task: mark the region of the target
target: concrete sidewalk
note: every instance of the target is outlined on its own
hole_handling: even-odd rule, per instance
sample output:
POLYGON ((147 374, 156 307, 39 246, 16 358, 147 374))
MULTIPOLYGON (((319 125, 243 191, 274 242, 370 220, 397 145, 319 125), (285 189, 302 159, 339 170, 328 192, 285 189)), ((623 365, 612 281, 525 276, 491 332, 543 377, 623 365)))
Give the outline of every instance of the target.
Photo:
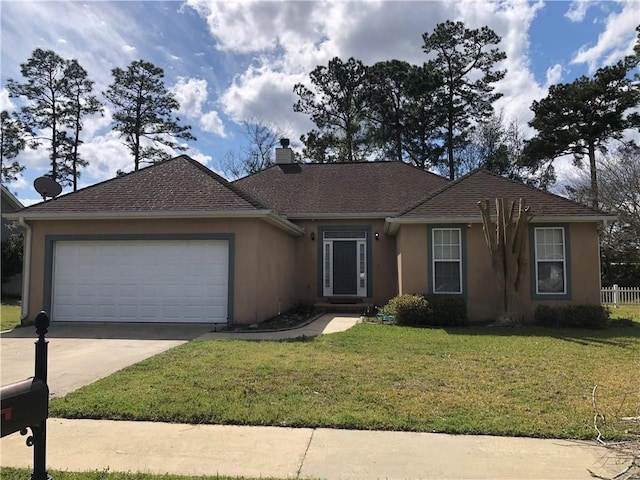
POLYGON ((311 322, 296 328, 271 331, 262 331, 256 330, 208 332, 198 337, 199 340, 231 339, 244 340, 274 340, 291 339, 301 337, 314 337, 323 334, 328 334, 342 332, 352 327, 359 322, 361 317, 358 315, 328 313, 319 316, 311 322))
MULTIPOLYGON (((606 450, 590 442, 443 434, 295 428, 170 424, 142 422, 48 419, 47 469, 73 471, 100 470, 182 474, 187 475, 220 475, 254 477, 341 479, 590 479, 587 467, 599 474, 613 476, 625 467, 606 450)), ((15 434, 1 439, 1 465, 32 468, 32 449, 25 446, 25 437, 15 434)))

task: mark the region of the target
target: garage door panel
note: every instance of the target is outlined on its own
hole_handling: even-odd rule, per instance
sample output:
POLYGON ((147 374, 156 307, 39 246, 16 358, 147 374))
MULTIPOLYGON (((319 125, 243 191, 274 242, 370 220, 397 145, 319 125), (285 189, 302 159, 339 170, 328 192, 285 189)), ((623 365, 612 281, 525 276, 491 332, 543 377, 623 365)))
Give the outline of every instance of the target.
POLYGON ((228 241, 191 241, 57 241, 54 250, 52 316, 54 321, 184 322, 226 323, 228 304, 228 241))

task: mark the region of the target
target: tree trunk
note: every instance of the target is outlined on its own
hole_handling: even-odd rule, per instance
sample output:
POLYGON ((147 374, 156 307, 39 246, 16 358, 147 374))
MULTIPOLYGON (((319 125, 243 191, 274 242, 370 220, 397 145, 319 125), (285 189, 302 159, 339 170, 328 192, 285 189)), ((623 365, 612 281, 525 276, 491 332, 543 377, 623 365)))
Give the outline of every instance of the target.
POLYGON ((500 326, 511 326, 518 325, 521 319, 519 290, 520 282, 525 271, 526 261, 525 242, 529 215, 524 200, 520 198, 517 218, 515 214, 515 202, 511 201, 507 210, 505 199, 496 199, 496 223, 494 229, 491 217, 489 199, 478 203, 482 216, 484 233, 491 260, 492 267, 496 276, 497 297, 498 303, 496 320, 493 325, 500 326))
POLYGON ((591 188, 591 199, 593 208, 598 209, 599 201, 599 195, 597 177, 597 169, 595 153, 595 147, 593 143, 589 143, 588 147, 588 151, 590 166, 591 188))

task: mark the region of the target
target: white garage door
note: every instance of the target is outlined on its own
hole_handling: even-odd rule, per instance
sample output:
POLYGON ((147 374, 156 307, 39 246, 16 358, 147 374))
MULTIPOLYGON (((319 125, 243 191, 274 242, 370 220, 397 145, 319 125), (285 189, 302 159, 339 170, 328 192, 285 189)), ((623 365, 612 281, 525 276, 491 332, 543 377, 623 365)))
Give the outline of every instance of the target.
POLYGON ((60 241, 55 243, 54 249, 52 315, 53 321, 114 322, 171 322, 226 323, 228 308, 228 270, 229 254, 227 241, 201 240, 153 241, 60 241))

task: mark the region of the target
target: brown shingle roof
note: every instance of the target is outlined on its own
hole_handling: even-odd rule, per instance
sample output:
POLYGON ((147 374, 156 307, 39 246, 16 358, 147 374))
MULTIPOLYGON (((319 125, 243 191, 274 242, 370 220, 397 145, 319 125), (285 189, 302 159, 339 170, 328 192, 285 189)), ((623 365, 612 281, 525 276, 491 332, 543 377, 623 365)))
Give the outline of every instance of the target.
POLYGON ((503 198, 517 201, 520 197, 525 199, 532 215, 544 217, 553 217, 580 216, 589 217, 606 215, 602 212, 564 198, 526 185, 519 182, 494 175, 484 170, 476 170, 430 194, 425 198, 402 213, 400 218, 431 218, 480 217, 479 200, 490 199, 492 215, 495 215, 495 198, 503 198))
POLYGON ((226 180, 186 155, 183 155, 172 159, 77 191, 24 209, 24 213, 55 213, 134 212, 141 213, 145 212, 230 211, 264 209, 264 206, 235 187, 226 180))
POLYGON ((319 214, 361 214, 388 215, 400 212, 430 192, 447 184, 448 180, 436 175, 400 162, 362 162, 356 163, 307 164, 275 165, 266 170, 235 181, 234 185, 279 213, 292 215, 319 214))

